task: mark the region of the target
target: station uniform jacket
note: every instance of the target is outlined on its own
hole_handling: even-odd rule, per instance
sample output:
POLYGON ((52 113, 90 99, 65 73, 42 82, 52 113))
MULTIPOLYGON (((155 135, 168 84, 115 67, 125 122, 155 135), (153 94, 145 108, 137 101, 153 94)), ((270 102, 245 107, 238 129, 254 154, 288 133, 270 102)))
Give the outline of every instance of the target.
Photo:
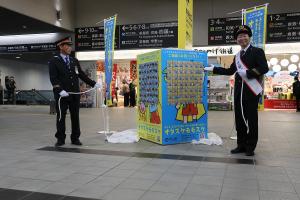
MULTIPOLYGON (((69 56, 69 64, 67 64, 61 55, 58 56, 53 58, 49 63, 49 70, 50 80, 53 87, 53 91, 56 102, 56 110, 58 111, 58 100, 60 96, 59 94, 63 89, 67 92, 80 92, 79 83, 79 78, 92 87, 97 83, 90 79, 82 70, 77 59, 69 56)), ((80 135, 79 116, 80 99, 80 95, 73 95, 71 94, 67 97, 63 97, 60 102, 61 110, 61 119, 59 122, 59 111, 57 114, 57 127, 56 138, 61 141, 64 141, 66 136, 65 133, 65 117, 67 109, 69 108, 71 119, 72 129, 71 140, 74 141, 78 140, 80 135)))
MULTIPOLYGON (((239 148, 244 148, 248 151, 254 151, 257 143, 258 137, 258 115, 257 111, 259 99, 260 95, 255 95, 245 83, 242 84, 242 80, 238 73, 235 74, 234 99, 235 120, 237 135, 237 144, 239 148), (243 118, 242 111, 242 107, 245 120, 248 122, 248 130, 243 118), (242 96, 242 106, 241 103, 241 94, 242 96)), ((241 53, 241 59, 248 68, 246 72, 247 78, 251 79, 254 78, 258 80, 261 84, 263 77, 263 75, 268 72, 268 66, 264 51, 262 49, 254 47, 250 45, 244 54, 241 53)), ((223 75, 233 75, 237 70, 235 62, 235 58, 229 69, 218 67, 214 67, 213 73, 223 75)))

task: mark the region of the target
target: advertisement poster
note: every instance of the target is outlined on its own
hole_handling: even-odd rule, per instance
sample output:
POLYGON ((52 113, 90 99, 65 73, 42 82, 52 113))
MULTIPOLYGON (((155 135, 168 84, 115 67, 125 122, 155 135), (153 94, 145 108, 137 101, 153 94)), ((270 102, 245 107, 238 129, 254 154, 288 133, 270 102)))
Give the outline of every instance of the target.
MULTIPOLYGON (((80 107, 82 107, 89 108, 94 106, 95 97, 95 93, 91 92, 89 92, 80 95, 80 107)), ((93 62, 87 62, 81 64, 82 69, 87 76, 92 79, 94 79, 97 75, 95 69, 97 66, 98 65, 93 62)), ((91 89, 91 86, 87 84, 83 81, 81 79, 79 80, 80 92, 88 91, 87 90, 91 89)))
POLYGON ((199 138, 207 138, 207 77, 204 71, 204 66, 207 65, 207 53, 186 50, 164 49, 161 50, 140 55, 139 54, 137 63, 138 67, 138 112, 137 116, 138 124, 138 132, 141 138, 160 144, 173 144, 189 142, 193 140, 199 140, 199 138))
POLYGON ((269 71, 265 77, 265 94, 266 98, 264 102, 264 107, 267 109, 296 109, 296 103, 295 98, 293 94, 293 90, 292 86, 294 82, 294 77, 292 73, 288 71, 278 71, 280 72, 269 71))
POLYGON ((138 79, 138 89, 137 93, 138 109, 137 115, 138 125, 138 132, 140 137, 153 142, 157 143, 162 144, 162 135, 161 137, 162 129, 162 106, 159 100, 161 100, 161 51, 156 51, 145 54, 138 55, 137 63, 138 79))
POLYGON ((117 66, 118 68, 117 64, 113 64, 112 80, 111 84, 112 98, 112 99, 117 98, 116 95, 118 95, 116 90, 116 86, 117 70, 117 66))
POLYGON ((178 48, 183 49, 192 49, 193 43, 193 0, 178 0, 178 48))
POLYGON ((113 60, 114 48, 115 26, 116 28, 116 16, 114 16, 112 17, 104 20, 104 30, 105 50, 105 82, 107 87, 106 95, 107 105, 112 105, 112 93, 110 85, 111 85, 112 77, 113 60))
POLYGON ((131 61, 130 62, 130 79, 133 80, 137 79, 137 61, 133 60, 131 61))

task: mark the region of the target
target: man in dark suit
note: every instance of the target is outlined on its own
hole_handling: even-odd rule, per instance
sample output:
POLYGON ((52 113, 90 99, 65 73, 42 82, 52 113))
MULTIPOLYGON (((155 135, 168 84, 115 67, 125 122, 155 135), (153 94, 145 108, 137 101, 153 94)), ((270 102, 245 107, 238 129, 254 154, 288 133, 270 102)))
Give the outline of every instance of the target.
POLYGON ((296 98, 296 111, 299 112, 300 112, 300 82, 298 78, 298 74, 297 74, 294 79, 295 82, 293 84, 293 94, 296 98))
POLYGON ((59 108, 58 106, 59 100, 61 96, 60 105, 61 113, 57 112, 57 118, 56 123, 57 131, 55 135, 57 142, 54 146, 61 146, 65 144, 65 140, 66 136, 65 131, 65 118, 68 107, 70 112, 71 118, 71 124, 72 128, 71 139, 72 144, 77 145, 82 145, 79 139, 81 133, 80 130, 79 115, 80 99, 80 95, 69 94, 68 92, 80 92, 79 85, 79 78, 91 86, 94 87, 100 88, 101 85, 92 80, 85 74, 81 68, 78 60, 70 56, 72 49, 71 45, 72 45, 70 38, 65 38, 57 42, 60 54, 52 59, 49 63, 49 70, 50 80, 53 87, 54 96, 56 101, 56 108, 58 112, 59 108))
POLYGON ((264 51, 262 49, 254 47, 249 43, 252 35, 251 29, 248 26, 244 25, 236 28, 234 36, 237 42, 241 47, 241 49, 235 57, 230 67, 226 69, 224 68, 211 66, 204 69, 207 71, 213 71, 213 73, 223 75, 233 75, 235 72, 234 101, 235 120, 237 135, 237 147, 230 152, 233 154, 246 152, 244 153, 248 156, 253 156, 258 140, 258 114, 257 109, 260 96, 262 89, 261 82, 262 84, 263 75, 268 72, 268 66, 264 51))

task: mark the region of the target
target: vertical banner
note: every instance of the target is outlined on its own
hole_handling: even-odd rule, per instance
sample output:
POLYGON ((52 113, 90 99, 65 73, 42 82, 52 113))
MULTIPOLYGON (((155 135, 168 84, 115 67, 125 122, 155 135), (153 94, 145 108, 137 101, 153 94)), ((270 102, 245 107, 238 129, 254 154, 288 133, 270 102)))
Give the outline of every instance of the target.
POLYGON ((106 101, 108 106, 112 105, 112 92, 111 88, 112 74, 113 63, 114 47, 115 36, 116 20, 116 15, 114 16, 104 20, 104 30, 105 50, 105 73, 106 93, 106 101))
POLYGON ((178 48, 183 49, 192 49, 193 43, 193 0, 178 0, 178 48))
POLYGON ((253 34, 252 39, 252 45, 263 49, 265 48, 266 36, 266 31, 267 11, 267 5, 265 5, 265 6, 257 8, 250 9, 245 11, 244 16, 244 24, 250 27, 251 29, 253 34))
MULTIPOLYGON (((251 29, 253 34, 252 35, 252 45, 260 48, 265 49, 266 38, 266 34, 267 14, 267 4, 262 7, 256 8, 256 7, 249 9, 247 9, 244 13, 243 20, 245 25, 248 25, 251 29)), ((258 109, 263 111, 264 107, 264 98, 263 91, 260 99, 258 109)))

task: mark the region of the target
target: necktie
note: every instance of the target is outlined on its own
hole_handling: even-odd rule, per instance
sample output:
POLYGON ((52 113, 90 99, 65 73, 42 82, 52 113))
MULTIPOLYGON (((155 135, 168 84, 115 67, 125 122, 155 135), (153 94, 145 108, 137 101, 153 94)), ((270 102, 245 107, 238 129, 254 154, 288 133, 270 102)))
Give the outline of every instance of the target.
POLYGON ((67 64, 68 68, 70 68, 70 64, 69 57, 67 55, 65 58, 65 63, 67 64))
POLYGON ((242 49, 240 55, 241 53, 241 58, 245 53, 245 51, 243 50, 242 49))

